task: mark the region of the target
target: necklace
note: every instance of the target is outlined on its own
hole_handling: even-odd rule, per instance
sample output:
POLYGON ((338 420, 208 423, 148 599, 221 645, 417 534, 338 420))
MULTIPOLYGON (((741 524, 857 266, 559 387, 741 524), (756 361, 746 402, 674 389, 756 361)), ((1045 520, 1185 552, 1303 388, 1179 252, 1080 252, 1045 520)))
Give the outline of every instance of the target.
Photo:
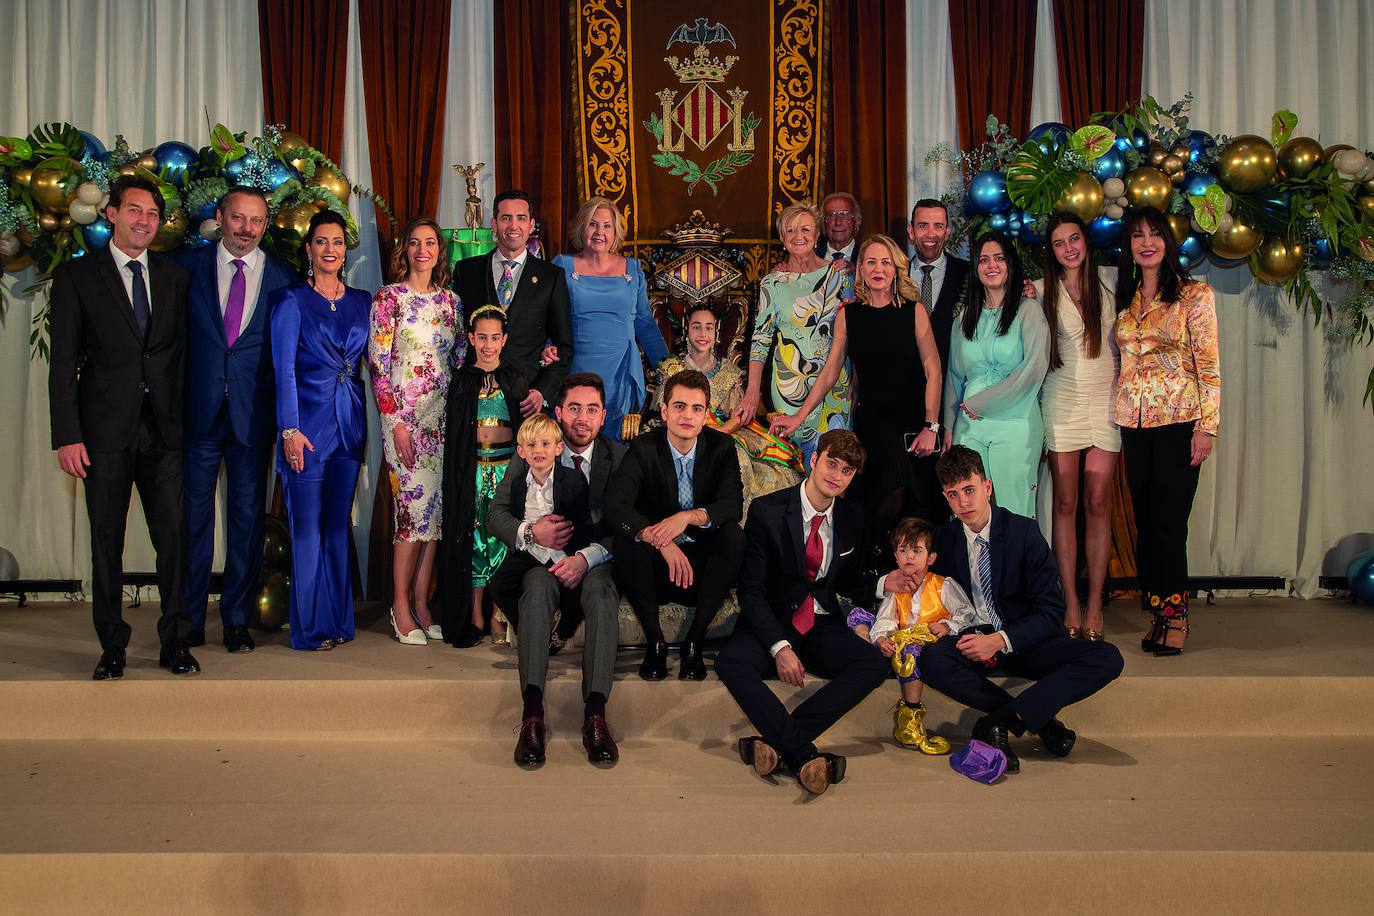
POLYGON ((336 287, 336 294, 332 297, 322 291, 318 285, 312 284, 312 288, 320 295, 327 300, 331 311, 337 311, 337 304, 341 299, 345 290, 344 284, 340 283, 336 287))

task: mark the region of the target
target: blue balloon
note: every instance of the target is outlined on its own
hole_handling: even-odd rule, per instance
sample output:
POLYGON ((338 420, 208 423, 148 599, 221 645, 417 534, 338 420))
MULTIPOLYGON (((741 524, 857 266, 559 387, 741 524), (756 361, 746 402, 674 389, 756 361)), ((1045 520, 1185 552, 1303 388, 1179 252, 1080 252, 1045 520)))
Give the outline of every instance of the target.
POLYGON ((989 216, 1008 211, 1011 207, 1005 176, 999 171, 983 171, 974 176, 967 189, 965 203, 965 214, 971 216, 989 216))
POLYGON ((1022 215, 1021 229, 1018 238, 1023 242, 1029 245, 1042 245, 1045 241, 1045 237, 1043 231, 1036 231, 1036 218, 1027 213, 1022 215))
POLYGON ((1207 252, 1207 248, 1201 236, 1195 233, 1189 235, 1179 247, 1179 264, 1185 270, 1190 270, 1203 260, 1207 252))
POLYGON ((209 244, 211 242, 197 233, 193 233, 187 235, 183 242, 184 247, 191 249, 199 248, 209 244))
POLYGON ((199 160, 199 153, 187 144, 177 141, 167 141, 155 147, 152 153, 159 170, 168 169, 168 180, 179 188, 185 185, 189 171, 199 160))
POLYGON ((1208 188, 1217 183, 1217 177, 1209 172, 1187 172, 1179 191, 1185 198, 1192 196, 1204 196, 1208 188))
POLYGON ((210 200, 203 205, 197 210, 190 214, 190 221, 193 226, 197 226, 206 220, 214 218, 218 205, 218 200, 210 200))
POLYGON ((986 230, 1007 233, 1009 225, 1009 219, 1007 215, 998 213, 989 217, 986 224, 986 230))
POLYGON ((299 172, 292 166, 277 159, 272 159, 268 164, 271 187, 274 190, 288 180, 293 179, 299 181, 301 177, 299 172))
POLYGON ((1328 269, 1335 257, 1335 249, 1329 239, 1323 237, 1311 240, 1309 244, 1310 260, 1311 266, 1315 269, 1328 269))
POLYGON ((109 154, 107 149, 103 143, 92 133, 84 130, 80 132, 85 140, 86 146, 86 155, 102 163, 108 162, 109 154))
POLYGON ((1067 125, 1057 122, 1046 122, 1031 128, 1027 138, 1034 141, 1046 152, 1052 152, 1067 143, 1070 131, 1067 125))
POLYGON ((1148 134, 1138 128, 1127 130, 1120 124, 1112 124, 1111 128, 1117 135, 1116 146, 1124 152, 1132 148, 1143 153, 1149 149, 1150 141, 1148 134))
POLYGON ((91 223, 81 227, 81 233, 85 243, 85 250, 90 251, 99 250, 107 245, 112 237, 113 227, 104 216, 99 216, 91 223))
POLYGON ((1191 130, 1183 140, 1190 150, 1189 159, 1191 163, 1199 163, 1204 156, 1214 157, 1217 147, 1216 141, 1212 136, 1201 130, 1191 130))
POLYGON ((1123 218, 1110 218, 1104 215, 1095 219, 1088 224, 1088 235, 1091 242, 1097 249, 1104 250, 1119 245, 1123 230, 1123 218))
POLYGON ((1356 571, 1354 577, 1348 577, 1351 594, 1362 604, 1374 604, 1374 558, 1369 558, 1356 571))
POLYGON ((1371 560, 1374 560, 1374 550, 1367 550, 1358 554, 1347 564, 1346 575, 1348 582, 1353 582, 1358 576, 1359 569, 1371 560))
POLYGON ((242 184, 244 172, 260 163, 260 159, 256 153, 249 151, 242 156, 226 164, 222 170, 222 176, 231 187, 242 184))
POLYGON ((1014 237, 1018 235, 1022 228, 1023 220, 1024 216, 1022 211, 1018 209, 1012 209, 1007 215, 1007 224, 1006 231, 1014 237))
POLYGON ((1091 164, 1091 173, 1100 183, 1113 178, 1124 178, 1127 172, 1128 165, 1124 151, 1114 144, 1106 152, 1091 164))

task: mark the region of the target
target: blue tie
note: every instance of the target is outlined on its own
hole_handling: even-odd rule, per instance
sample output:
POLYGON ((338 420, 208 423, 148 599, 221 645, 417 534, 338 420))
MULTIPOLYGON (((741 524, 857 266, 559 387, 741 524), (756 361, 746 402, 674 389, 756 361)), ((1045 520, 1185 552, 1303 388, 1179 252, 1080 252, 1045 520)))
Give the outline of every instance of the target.
POLYGON ((131 260, 126 263, 128 268, 132 273, 132 290, 131 303, 135 319, 139 328, 140 334, 146 337, 150 316, 150 308, 146 284, 143 275, 143 265, 135 260, 131 260))
POLYGON ((993 594, 991 561, 989 543, 982 535, 978 535, 975 540, 979 550, 977 569, 980 589, 992 624, 995 630, 1001 630, 1002 622, 996 610, 993 594))
MULTIPOLYGON (((692 472, 693 460, 684 456, 677 459, 677 473, 679 508, 683 510, 693 509, 694 498, 692 472)), ((693 539, 685 532, 674 539, 676 544, 691 543, 693 539)))

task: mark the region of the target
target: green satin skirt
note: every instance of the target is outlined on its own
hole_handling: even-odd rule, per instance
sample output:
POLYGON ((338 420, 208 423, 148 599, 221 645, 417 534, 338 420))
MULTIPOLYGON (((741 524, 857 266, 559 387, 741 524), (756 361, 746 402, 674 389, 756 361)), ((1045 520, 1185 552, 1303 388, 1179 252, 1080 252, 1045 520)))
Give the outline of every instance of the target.
POLYGON ((471 567, 473 588, 486 586, 499 568, 507 553, 507 546, 487 530, 486 523, 488 510, 494 498, 497 488, 504 476, 515 450, 513 445, 505 444, 489 448, 479 447, 477 452, 476 471, 476 499, 473 536, 474 540, 471 567))

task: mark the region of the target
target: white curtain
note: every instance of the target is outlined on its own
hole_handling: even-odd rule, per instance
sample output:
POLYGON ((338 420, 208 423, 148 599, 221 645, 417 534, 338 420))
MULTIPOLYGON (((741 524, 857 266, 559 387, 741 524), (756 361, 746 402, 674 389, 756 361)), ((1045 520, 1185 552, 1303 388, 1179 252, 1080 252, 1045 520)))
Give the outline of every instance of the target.
MULTIPOLYGON (((66 120, 93 133, 111 147, 119 133, 136 149, 175 138, 200 146, 208 140, 207 120, 258 132, 263 111, 256 3, 251 0, 123 0, 118 4, 80 0, 0 0, 0 22, 10 23, 0 67, 6 89, 0 93, 0 135, 25 135, 35 124, 66 120)), ((0 544, 15 554, 23 578, 90 578, 89 527, 80 483, 58 471, 50 444, 46 362, 29 363, 28 334, 31 316, 46 304, 46 295, 24 296, 21 291, 36 279, 33 269, 2 279, 9 310, 0 337, 0 544)), ((135 494, 126 538, 125 567, 131 570, 153 570, 153 551, 135 494)))
POLYGON ((958 176, 945 166, 925 167, 925 157, 937 144, 944 143, 956 151, 960 148, 948 4, 939 0, 907 0, 907 83, 906 90, 908 203, 927 197, 940 197, 958 182, 958 176))
POLYGON ((484 201, 484 218, 491 219, 490 202, 497 191, 494 186, 495 141, 493 96, 494 88, 493 13, 492 0, 470 0, 452 4, 444 152, 445 167, 442 173, 438 214, 441 226, 462 227, 467 194, 466 180, 450 167, 454 164, 486 164, 478 180, 478 193, 484 201))
POLYGON ((1051 0, 1038 0, 1033 80, 1031 96, 1030 127, 1047 122, 1057 122, 1062 120, 1056 48, 1051 0))
MULTIPOLYGON (((1284 575, 1299 596, 1318 594, 1318 575, 1344 575, 1344 563, 1366 543, 1374 526, 1374 482, 1368 468, 1374 449, 1374 421, 1361 401, 1374 350, 1331 345, 1309 319, 1299 316, 1278 289, 1257 284, 1245 268, 1207 268, 1198 271, 1217 291, 1223 385, 1221 432, 1214 455, 1205 465, 1191 521, 1189 550, 1192 573, 1284 575)), ((1298 134, 1368 148, 1374 145, 1374 113, 1369 104, 1369 87, 1374 85, 1374 6, 1364 0, 1332 0, 1297 5, 1286 0, 1152 0, 1147 4, 1143 90, 1166 105, 1192 91, 1192 125, 1209 133, 1269 135, 1271 114, 1282 107, 1299 114, 1298 134)), ((1318 276, 1329 299, 1341 295, 1318 276)))

